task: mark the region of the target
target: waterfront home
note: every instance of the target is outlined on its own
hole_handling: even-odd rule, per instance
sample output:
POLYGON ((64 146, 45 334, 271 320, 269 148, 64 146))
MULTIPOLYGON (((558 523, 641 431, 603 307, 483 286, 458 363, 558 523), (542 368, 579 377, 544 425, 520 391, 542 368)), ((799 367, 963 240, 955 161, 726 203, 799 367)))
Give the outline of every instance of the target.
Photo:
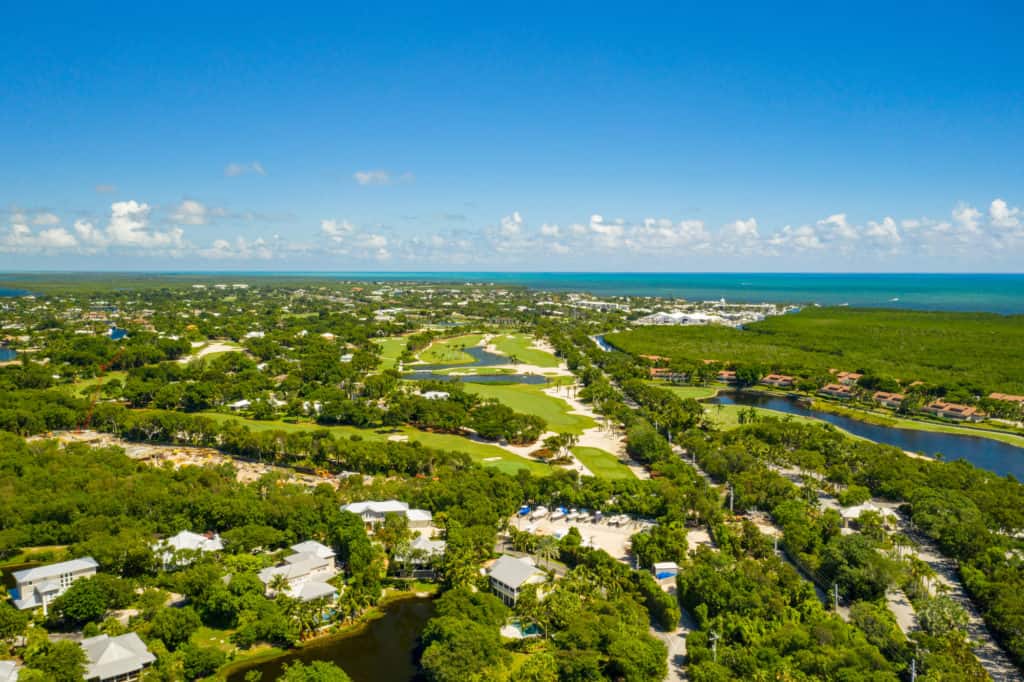
POLYGON ((921 412, 942 418, 960 421, 970 421, 975 422, 984 420, 985 416, 974 407, 966 405, 946 402, 940 399, 938 399, 921 408, 921 412))
POLYGON ((535 566, 531 559, 527 557, 516 557, 509 555, 501 555, 487 570, 491 588, 502 600, 507 606, 512 607, 516 605, 521 589, 527 584, 540 584, 546 581, 545 573, 535 566))
POLYGON ((359 515, 362 519, 367 528, 371 529, 384 522, 386 515, 392 513, 405 515, 410 529, 426 529, 432 526, 432 513, 426 510, 411 509, 407 503, 396 500, 385 500, 383 501, 369 501, 355 502, 342 506, 342 511, 347 511, 359 515))
POLYGON ((736 383, 737 379, 736 376, 736 372, 731 370, 722 370, 717 373, 716 377, 718 381, 729 384, 736 383))
POLYGON ((141 672, 150 666, 156 659, 136 633, 132 632, 115 637, 111 637, 105 634, 81 640, 81 646, 86 655, 86 668, 85 679, 90 682, 133 682, 140 679, 141 672))
POLYGON ((872 396, 872 400, 886 407, 893 409, 898 409, 905 398, 905 394, 880 391, 876 391, 872 396))
POLYGON ((656 379, 668 381, 674 383, 684 383, 690 379, 686 373, 673 370, 671 368, 659 367, 651 367, 649 370, 649 375, 651 379, 656 379))
POLYGON ((155 555, 160 558, 164 570, 186 566, 192 563, 194 557, 206 552, 218 552, 223 550, 223 544, 219 535, 215 533, 199 534, 188 531, 182 531, 176 535, 154 544, 152 548, 155 555))
POLYGON ((769 374, 762 378, 759 383, 763 385, 779 388, 791 388, 795 382, 795 378, 789 375, 775 374, 769 374))
POLYGON ((75 580, 95 576, 99 564, 92 558, 87 556, 69 561, 27 569, 13 573, 15 587, 12 593, 14 604, 18 609, 26 610, 42 607, 45 614, 49 603, 64 593, 75 580))
POLYGON ((835 383, 830 383, 818 390, 817 394, 839 399, 848 399, 853 397, 853 391, 849 386, 835 383))
POLYGON ((15 661, 4 660, 0 662, 0 682, 18 682, 20 667, 15 661))
POLYGON ((400 563, 407 564, 415 569, 421 569, 430 565, 435 558, 444 555, 447 543, 443 540, 434 540, 427 535, 419 534, 411 540, 408 549, 400 555, 396 555, 395 560, 400 563))
POLYGON ((258 576, 265 586, 268 595, 273 596, 274 592, 270 586, 277 576, 282 576, 287 584, 287 593, 294 598, 305 601, 323 598, 335 599, 338 591, 326 581, 338 574, 333 550, 315 541, 306 541, 290 547, 295 554, 287 556, 281 564, 266 568, 259 572, 258 576))
POLYGON ((847 372, 843 371, 836 374, 836 378, 839 383, 845 386, 851 386, 856 384, 863 376, 863 374, 854 372, 847 372))

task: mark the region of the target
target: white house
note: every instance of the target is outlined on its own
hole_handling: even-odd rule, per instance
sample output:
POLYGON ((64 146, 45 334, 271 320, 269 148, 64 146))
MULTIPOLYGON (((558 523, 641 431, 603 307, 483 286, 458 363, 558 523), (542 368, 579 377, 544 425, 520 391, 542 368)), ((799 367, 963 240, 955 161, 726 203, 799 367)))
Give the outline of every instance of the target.
POLYGON ((347 511, 359 515, 367 526, 372 528, 384 522, 386 515, 392 513, 405 515, 410 529, 423 529, 430 528, 432 523, 432 513, 426 510, 411 509, 407 503, 396 500, 386 500, 384 501, 371 501, 355 502, 342 506, 342 511, 347 511))
POLYGON ((546 579, 544 572, 537 568, 528 557, 519 558, 508 555, 502 555, 491 566, 488 571, 491 587, 507 606, 515 606, 523 586, 530 584, 542 584, 546 579))
POLYGON ((434 558, 443 555, 446 548, 446 544, 444 540, 433 540, 429 536, 420 534, 413 538, 409 545, 408 551, 403 556, 396 556, 396 560, 400 562, 408 561, 409 564, 415 567, 420 567, 428 565, 434 558))
POLYGON ((450 396, 450 392, 432 390, 421 393, 422 397, 429 400, 447 400, 450 396))
POLYGON ((85 652, 87 658, 85 679, 89 681, 108 682, 132 682, 139 679, 141 672, 155 661, 155 657, 148 649, 136 633, 132 632, 112 638, 105 634, 82 640, 81 645, 85 652))
POLYGON ((288 594, 293 597, 305 601, 323 598, 335 599, 337 595, 337 589, 326 582, 338 573, 335 562, 335 553, 329 548, 315 541, 307 541, 291 546, 294 554, 287 556, 282 564, 266 568, 259 572, 258 576, 268 589, 275 576, 283 576, 288 584, 288 594))
POLYGON ((228 408, 232 410, 237 410, 248 409, 251 405, 251 401, 244 399, 228 404, 228 408))
POLYGON ((192 563, 193 556, 205 552, 218 552, 223 550, 223 544, 219 535, 215 533, 210 533, 203 535, 187 531, 182 531, 176 535, 163 540, 153 545, 154 554, 160 558, 164 571, 169 568, 186 566, 192 563))
POLYGON ((14 597, 14 605, 21 610, 43 607, 45 613, 50 602, 65 592, 76 579, 91 577, 97 573, 98 563, 91 557, 81 558, 50 565, 37 567, 15 572, 13 576, 15 587, 12 593, 18 595, 14 597))

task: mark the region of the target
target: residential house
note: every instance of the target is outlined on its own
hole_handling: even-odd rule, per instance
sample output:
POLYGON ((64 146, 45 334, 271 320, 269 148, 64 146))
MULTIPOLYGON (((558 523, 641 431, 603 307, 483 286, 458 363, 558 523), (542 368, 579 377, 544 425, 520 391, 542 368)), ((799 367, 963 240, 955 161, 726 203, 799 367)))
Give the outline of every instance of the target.
POLYGON ((218 552, 223 550, 223 544, 219 535, 215 533, 198 534, 186 530, 153 545, 153 552, 161 561, 164 570, 186 566, 192 563, 195 556, 207 552, 218 552))
POLYGON ((267 588, 268 594, 272 593, 270 586, 277 576, 283 576, 288 585, 287 590, 290 596, 303 601, 310 601, 322 598, 333 599, 337 597, 337 589, 326 582, 338 573, 333 550, 315 541, 306 541, 290 547, 295 554, 287 556, 281 564, 263 569, 257 575, 267 588))
POLYGON ((81 578, 89 578, 97 573, 98 563, 91 557, 85 557, 54 564, 31 568, 13 573, 15 587, 12 593, 14 604, 20 610, 42 607, 45 613, 50 602, 64 593, 73 582, 81 578))
POLYGON ((873 401, 885 407, 893 409, 898 409, 905 398, 905 394, 880 391, 876 391, 872 396, 873 401))
POLYGON ((238 410, 248 409, 252 404, 250 400, 245 399, 241 399, 228 405, 229 409, 237 411, 238 410))
POLYGON ((854 372, 847 372, 844 371, 836 373, 837 382, 845 386, 851 386, 856 384, 863 376, 863 374, 854 372))
POLYGON ((447 400, 450 396, 450 392, 432 390, 431 391, 427 391, 420 394, 423 398, 430 400, 447 400))
POLYGON ((862 514, 866 512, 876 513, 881 519, 884 526, 888 528, 895 524, 896 514, 892 510, 878 506, 869 501, 862 504, 854 506, 840 508, 839 512, 844 524, 844 528, 859 527, 859 520, 862 514))
POLYGON ((985 415, 979 412, 975 407, 966 405, 946 402, 940 399, 938 399, 921 408, 921 412, 942 418, 960 421, 970 421, 974 422, 981 421, 985 418, 985 415))
POLYGON ((358 515, 362 518, 365 525, 370 529, 384 522, 386 515, 392 513, 404 515, 407 519, 410 529, 426 529, 432 526, 432 513, 426 510, 411 509, 407 503, 396 500, 386 500, 384 501, 371 501, 355 502, 342 506, 342 511, 347 511, 358 515))
POLYGON ((521 589, 527 584, 542 584, 546 579, 545 573, 535 566, 533 562, 527 557, 514 557, 510 555, 501 555, 490 567, 487 571, 492 589, 503 601, 507 606, 514 607, 518 600, 521 589))
POLYGON ((762 378, 759 383, 763 385, 779 388, 790 388, 794 386, 795 378, 789 375, 777 374, 769 374, 762 378))
POLYGON ((90 682, 132 682, 139 679, 142 671, 150 666, 156 659, 136 633, 132 632, 115 637, 111 637, 105 634, 81 640, 81 646, 87 655, 85 679, 90 682))
POLYGON ((1024 396, 1000 393, 992 392, 994 393, 990 393, 989 398, 993 400, 1015 403, 1024 412, 1024 396))
POLYGON ((839 399, 847 399, 852 398, 854 394, 850 386, 836 383, 830 383, 818 390, 818 394, 839 399))
POLYGON ((676 371, 670 368, 660 367, 650 367, 649 372, 650 378, 663 380, 675 383, 686 383, 689 379, 686 373, 676 371))
POLYGON ((718 381, 729 384, 736 383, 737 379, 735 371, 729 370, 722 370, 717 373, 716 377, 718 381))

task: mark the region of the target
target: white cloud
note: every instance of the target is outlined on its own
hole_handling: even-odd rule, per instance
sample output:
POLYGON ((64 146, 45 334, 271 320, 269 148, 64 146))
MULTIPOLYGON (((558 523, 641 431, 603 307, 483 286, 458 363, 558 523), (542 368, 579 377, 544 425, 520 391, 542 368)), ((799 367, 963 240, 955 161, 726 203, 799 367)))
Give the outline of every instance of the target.
POLYGON ((1006 201, 1000 198, 996 198, 991 203, 989 209, 989 214, 991 222, 995 227, 1004 228, 1014 228, 1021 225, 1021 221, 1019 217, 1022 209, 1015 207, 1010 208, 1006 201))
POLYGON ((824 244, 819 237, 815 228, 809 225, 803 225, 795 228, 788 225, 781 230, 772 235, 767 241, 770 246, 777 249, 776 253, 781 253, 790 248, 801 250, 815 250, 824 248, 824 244))
POLYGON ((256 161, 248 163, 243 163, 233 162, 228 164, 224 170, 224 175, 228 177, 236 177, 248 174, 254 174, 262 176, 267 175, 266 171, 260 162, 256 161))
POLYGON ((144 249, 159 248, 181 248, 185 246, 183 238, 184 232, 179 228, 173 228, 165 232, 149 230, 149 218, 151 210, 149 204, 131 201, 114 202, 111 206, 111 215, 107 230, 107 236, 111 245, 118 246, 139 247, 144 249))
POLYGON ((197 255, 204 258, 214 260, 271 260, 274 256, 274 252, 262 238, 251 241, 239 236, 233 242, 223 239, 217 239, 207 248, 198 250, 197 255))
POLYGON ((543 236, 556 238, 560 236, 561 230, 557 224, 553 224, 543 223, 540 228, 540 232, 543 236))
POLYGON ((625 231, 623 221, 619 220, 607 222, 601 214, 593 214, 590 218, 588 226, 589 231, 593 236, 593 243, 600 248, 607 249, 614 249, 619 247, 625 231))
POLYGON ((332 219, 325 219, 321 221, 321 232, 326 235, 330 241, 337 243, 342 243, 355 229, 353 225, 347 221, 339 221, 332 219))
POLYGON ((375 169, 373 170, 364 170, 356 171, 353 175, 354 180, 360 185, 365 186, 399 184, 410 183, 414 181, 415 177, 412 173, 406 172, 394 177, 389 171, 381 169, 375 169))
POLYGON ((502 217, 500 224, 500 232, 503 237, 515 237, 519 236, 523 222, 521 215, 518 211, 514 211, 511 215, 502 217))
POLYGON ((78 243, 77 239, 63 227, 59 227, 41 230, 38 236, 38 241, 43 248, 50 249, 66 249, 76 247, 78 243))
POLYGON ((973 234, 978 232, 982 215, 977 209, 961 201, 952 211, 953 221, 966 232, 973 234))
POLYGON ((864 234, 876 244, 884 248, 895 249, 902 243, 902 237, 894 219, 887 216, 881 222, 869 221, 864 234))
POLYGON ((831 240, 844 241, 856 241, 859 237, 857 230, 854 226, 850 225, 848 221, 846 213, 841 213, 832 215, 816 223, 818 233, 826 237, 831 240))
POLYGON ((45 212, 34 215, 32 221, 33 225, 40 226, 50 226, 59 224, 60 218, 52 213, 45 212))
POLYGON ((178 224, 187 225, 206 225, 210 212, 204 204, 194 200, 184 200, 176 208, 172 216, 172 221, 178 224))

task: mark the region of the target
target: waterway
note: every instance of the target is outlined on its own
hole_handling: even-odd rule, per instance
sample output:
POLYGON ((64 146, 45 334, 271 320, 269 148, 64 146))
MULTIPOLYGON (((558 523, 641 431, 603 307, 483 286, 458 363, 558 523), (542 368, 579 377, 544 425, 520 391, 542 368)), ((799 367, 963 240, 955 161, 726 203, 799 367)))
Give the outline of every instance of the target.
POLYGON ((898 447, 903 450, 933 456, 940 453, 945 460, 963 459, 976 466, 1001 475, 1011 474, 1019 480, 1024 480, 1024 448, 985 437, 944 433, 875 425, 844 416, 815 410, 793 397, 754 392, 726 391, 704 402, 715 404, 752 406, 784 413, 812 417, 832 424, 850 433, 873 441, 898 447))
POLYGON ((247 671, 258 670, 264 682, 278 679, 284 666, 296 661, 307 663, 317 660, 330 661, 344 669, 354 682, 409 682, 418 679, 418 647, 420 635, 427 622, 434 614, 434 604, 430 598, 414 597, 393 602, 384 607, 384 616, 367 624, 365 628, 352 634, 315 642, 272 659, 235 669, 228 678, 228 682, 244 682, 247 671))
POLYGON ((411 371, 403 375, 403 378, 413 380, 462 381, 468 383, 507 383, 544 384, 548 382, 547 378, 541 375, 512 373, 508 374, 456 375, 441 373, 437 370, 455 370, 491 367, 510 364, 510 357, 486 351, 482 346, 473 346, 462 350, 475 359, 469 363, 447 364, 425 364, 409 365, 411 371))

